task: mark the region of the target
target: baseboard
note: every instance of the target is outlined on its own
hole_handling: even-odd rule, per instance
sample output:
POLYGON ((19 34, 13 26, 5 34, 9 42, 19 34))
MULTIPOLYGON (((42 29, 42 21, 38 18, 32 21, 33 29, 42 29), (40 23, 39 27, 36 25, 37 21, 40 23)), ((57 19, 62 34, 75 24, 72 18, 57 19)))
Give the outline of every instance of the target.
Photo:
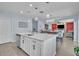
POLYGON ((11 40, 3 42, 0 42, 0 45, 3 44, 11 42, 16 42, 16 40, 12 40, 11 38, 11 40))

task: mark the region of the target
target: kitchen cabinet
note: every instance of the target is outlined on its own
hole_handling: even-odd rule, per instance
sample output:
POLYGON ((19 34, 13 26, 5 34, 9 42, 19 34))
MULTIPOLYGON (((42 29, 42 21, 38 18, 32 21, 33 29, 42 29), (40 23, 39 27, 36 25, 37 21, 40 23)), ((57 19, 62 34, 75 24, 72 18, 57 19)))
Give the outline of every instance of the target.
POLYGON ((30 42, 31 42, 30 45, 30 55, 33 56, 40 56, 41 54, 41 48, 40 44, 41 46, 40 41, 33 39, 31 39, 30 42))
POLYGON ((41 41, 41 55, 44 56, 52 56, 56 55, 56 37, 54 37, 47 40, 43 41, 41 41))
POLYGON ((39 55, 37 56, 42 55, 40 53, 40 48, 41 50, 40 45, 40 41, 34 40, 36 39, 29 38, 25 36, 22 36, 21 39, 20 43, 21 41, 21 47, 20 45, 21 49, 22 49, 28 54, 32 56, 39 55))
POLYGON ((26 48, 25 47, 25 37, 23 36, 21 36, 20 43, 20 48, 24 50, 24 52, 26 48))
POLYGON ((26 54, 30 54, 30 42, 29 38, 28 38, 25 36, 21 36, 20 43, 21 41, 20 45, 21 49, 25 51, 26 52, 28 53, 26 54))
POLYGON ((30 55, 30 39, 25 36, 25 52, 28 52, 26 53, 30 55))
POLYGON ((21 35, 21 37, 20 41, 21 39, 20 43, 21 41, 20 46, 21 44, 20 48, 25 51, 28 55, 33 56, 52 56, 56 55, 56 35, 52 35, 42 34, 37 34, 34 36, 21 35), (52 36, 53 36, 53 37, 52 38, 52 36))

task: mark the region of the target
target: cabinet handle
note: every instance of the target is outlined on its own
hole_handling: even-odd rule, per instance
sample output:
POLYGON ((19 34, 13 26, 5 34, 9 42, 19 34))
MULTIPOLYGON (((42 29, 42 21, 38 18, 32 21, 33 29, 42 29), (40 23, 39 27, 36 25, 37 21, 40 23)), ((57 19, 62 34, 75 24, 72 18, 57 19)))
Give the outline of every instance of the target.
POLYGON ((35 45, 33 45, 33 50, 35 50, 35 45))
POLYGON ((22 40, 23 45, 24 44, 24 40, 22 40))

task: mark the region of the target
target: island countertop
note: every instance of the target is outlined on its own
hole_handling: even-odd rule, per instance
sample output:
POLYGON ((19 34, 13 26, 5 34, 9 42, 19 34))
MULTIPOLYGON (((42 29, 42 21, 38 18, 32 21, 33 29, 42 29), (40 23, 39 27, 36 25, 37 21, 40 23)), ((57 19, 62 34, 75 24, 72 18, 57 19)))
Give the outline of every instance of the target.
POLYGON ((28 33, 16 33, 19 35, 24 36, 35 39, 39 40, 43 40, 43 41, 48 39, 55 38, 59 35, 55 34, 51 34, 43 33, 32 33, 34 34, 28 33), (30 34, 30 35, 29 36, 29 34, 30 34))

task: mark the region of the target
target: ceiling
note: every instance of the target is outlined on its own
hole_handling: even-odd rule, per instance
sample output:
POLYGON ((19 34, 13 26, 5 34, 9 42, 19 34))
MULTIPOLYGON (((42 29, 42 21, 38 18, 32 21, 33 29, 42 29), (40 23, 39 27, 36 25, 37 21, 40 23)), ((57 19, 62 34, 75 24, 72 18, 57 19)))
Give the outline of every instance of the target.
POLYGON ((49 14, 50 14, 50 17, 55 17, 64 16, 68 16, 79 15, 79 3, 77 2, 0 2, 0 12, 7 12, 13 14, 22 15, 28 17, 33 17, 34 18, 35 17, 42 18, 46 19, 46 15, 49 14), (28 6, 31 4, 32 4, 32 6, 28 6))

